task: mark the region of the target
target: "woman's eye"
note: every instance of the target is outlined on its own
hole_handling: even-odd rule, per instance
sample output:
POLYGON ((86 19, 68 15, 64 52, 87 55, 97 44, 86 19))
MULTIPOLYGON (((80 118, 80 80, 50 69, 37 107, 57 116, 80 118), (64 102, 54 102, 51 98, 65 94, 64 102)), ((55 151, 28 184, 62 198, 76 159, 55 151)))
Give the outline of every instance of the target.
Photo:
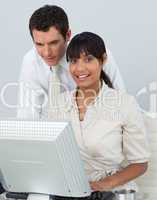
POLYGON ((77 61, 78 60, 74 59, 70 61, 71 64, 75 64, 77 61))
POLYGON ((89 62, 93 60, 93 56, 86 56, 88 57, 84 60, 87 62, 89 62))

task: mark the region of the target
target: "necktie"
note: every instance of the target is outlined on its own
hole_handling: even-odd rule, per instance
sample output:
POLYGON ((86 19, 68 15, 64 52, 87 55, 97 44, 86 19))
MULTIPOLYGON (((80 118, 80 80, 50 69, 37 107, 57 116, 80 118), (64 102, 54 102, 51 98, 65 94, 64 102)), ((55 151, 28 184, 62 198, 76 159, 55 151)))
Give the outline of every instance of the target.
POLYGON ((58 106, 57 98, 61 91, 61 87, 60 83, 61 84, 58 74, 58 68, 61 66, 53 66, 55 67, 51 67, 50 70, 51 71, 49 79, 49 83, 48 100, 48 118, 51 118, 53 114, 54 115, 56 110, 58 106))

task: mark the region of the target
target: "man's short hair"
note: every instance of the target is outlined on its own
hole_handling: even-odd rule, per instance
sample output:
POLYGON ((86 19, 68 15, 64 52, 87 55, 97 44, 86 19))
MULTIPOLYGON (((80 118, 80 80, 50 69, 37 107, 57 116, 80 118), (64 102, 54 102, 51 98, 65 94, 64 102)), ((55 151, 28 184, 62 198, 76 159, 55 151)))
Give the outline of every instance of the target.
POLYGON ((32 31, 35 29, 39 31, 43 31, 46 32, 53 26, 61 33, 65 40, 66 38, 66 34, 69 29, 69 24, 67 15, 63 9, 62 8, 55 5, 46 5, 38 9, 34 12, 30 18, 29 23, 29 27, 30 33, 33 39, 33 36, 32 31))

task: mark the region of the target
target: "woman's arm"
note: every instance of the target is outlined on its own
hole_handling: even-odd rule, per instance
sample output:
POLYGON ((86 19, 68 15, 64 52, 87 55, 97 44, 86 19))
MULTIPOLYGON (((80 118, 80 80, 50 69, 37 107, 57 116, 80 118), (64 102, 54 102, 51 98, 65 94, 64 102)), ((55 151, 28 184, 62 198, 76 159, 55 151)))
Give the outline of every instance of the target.
POLYGON ((122 170, 110 176, 108 176, 101 180, 100 181, 90 182, 91 189, 94 191, 107 191, 112 189, 116 187, 124 184, 130 181, 143 174, 147 170, 148 164, 147 162, 143 163, 137 163, 131 164, 126 167, 122 170))
POLYGON ((91 187, 94 191, 105 191, 110 190, 116 187, 124 184, 132 180, 141 175, 147 170, 149 157, 150 155, 148 143, 148 140, 146 136, 146 130, 144 124, 143 119, 139 110, 138 104, 136 102, 135 98, 127 95, 123 101, 125 103, 121 109, 126 117, 125 118, 122 128, 122 151, 125 157, 125 160, 128 161, 129 165, 118 172, 99 181, 93 182, 90 183, 91 187))

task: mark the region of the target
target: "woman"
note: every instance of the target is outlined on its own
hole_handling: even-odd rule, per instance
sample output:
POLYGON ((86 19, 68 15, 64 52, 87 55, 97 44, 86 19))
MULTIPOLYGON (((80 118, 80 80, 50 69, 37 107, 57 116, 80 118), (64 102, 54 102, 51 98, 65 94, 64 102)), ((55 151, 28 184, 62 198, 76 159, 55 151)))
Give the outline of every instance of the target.
MULTIPOLYGON (((58 108, 55 110, 54 119, 57 115, 57 119, 70 120, 75 131, 75 135, 85 167, 86 173, 89 179, 91 188, 94 191, 90 197, 81 199, 112 199, 112 192, 116 190, 125 189, 136 189, 134 182, 130 181, 141 175, 146 171, 149 154, 147 142, 145 134, 145 130, 141 115, 135 100, 133 97, 121 91, 114 90, 110 80, 102 69, 107 59, 106 49, 103 40, 96 34, 89 32, 83 32, 83 33, 76 35, 71 41, 67 49, 66 55, 70 65, 70 72, 77 86, 76 90, 70 94, 68 93, 63 93, 58 99, 58 108)), ((56 199, 60 199, 60 197, 56 197, 56 199)))

